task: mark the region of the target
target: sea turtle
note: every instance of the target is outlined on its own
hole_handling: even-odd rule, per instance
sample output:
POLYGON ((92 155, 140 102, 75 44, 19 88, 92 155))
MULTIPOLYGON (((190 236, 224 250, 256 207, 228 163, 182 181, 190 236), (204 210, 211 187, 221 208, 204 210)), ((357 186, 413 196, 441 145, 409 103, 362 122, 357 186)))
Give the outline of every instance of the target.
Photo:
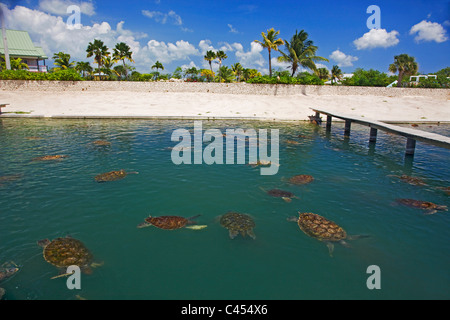
POLYGON ((91 143, 96 146, 110 146, 111 144, 112 143, 107 141, 101 140, 97 140, 91 143))
POLYGON ((292 198, 294 198, 298 199, 298 197, 292 193, 288 191, 277 189, 272 189, 267 191, 262 188, 261 189, 269 195, 273 197, 277 197, 281 198, 286 202, 291 202, 292 200, 292 198))
POLYGON ((10 175, 0 176, 0 187, 3 187, 5 184, 13 182, 18 180, 22 178, 24 176, 21 174, 13 174, 15 175, 10 175))
POLYGON ((61 160, 68 157, 67 155, 46 155, 48 156, 37 157, 31 160, 36 161, 46 161, 61 160))
POLYGON ((65 274, 67 267, 74 265, 78 266, 84 274, 92 274, 92 268, 99 266, 101 264, 93 262, 93 255, 85 246, 81 241, 68 236, 57 238, 51 241, 47 239, 40 240, 37 242, 39 246, 43 247, 43 256, 46 261, 60 269, 61 273, 65 274))
MULTIPOLYGON (((0 282, 10 277, 20 270, 19 269, 15 263, 11 262, 7 262, 3 264, 2 264, 0 268, 0 282)), ((0 289, 0 300, 1 300, 5 293, 5 289, 1 288, 0 289)))
POLYGON ((419 186, 423 186, 427 185, 424 180, 421 179, 421 178, 405 175, 398 176, 394 175, 391 176, 394 177, 398 178, 402 181, 409 184, 419 186))
POLYGON ((286 220, 297 222, 299 227, 305 234, 318 240, 326 243, 329 250, 330 257, 332 256, 334 248, 334 243, 339 243, 346 247, 351 247, 345 240, 355 240, 365 236, 357 235, 349 236, 343 228, 338 225, 334 222, 327 219, 317 214, 311 213, 303 213, 299 212, 299 217, 290 217, 286 220))
POLYGON ((101 183, 103 182, 114 181, 120 180, 124 178, 129 174, 138 174, 138 172, 126 172, 125 170, 121 169, 121 170, 104 173, 100 174, 95 177, 95 181, 101 183))
POLYGON ((293 140, 286 140, 285 143, 289 145, 299 145, 300 143, 300 142, 293 140))
POLYGON ((235 212, 229 212, 225 214, 220 218, 220 224, 224 227, 229 230, 229 235, 232 240, 240 233, 244 237, 247 235, 254 239, 256 238, 255 233, 254 235, 253 228, 255 227, 255 223, 253 219, 248 215, 235 212))
POLYGON ((143 222, 138 225, 137 228, 142 228, 152 226, 162 229, 167 230, 173 230, 182 228, 186 228, 190 229, 197 230, 203 229, 207 227, 206 225, 196 225, 195 219, 201 215, 197 215, 192 217, 188 218, 177 216, 164 216, 154 217, 150 216, 143 222))
POLYGON ((310 175, 296 175, 288 179, 288 182, 292 184, 299 185, 307 184, 312 182, 313 180, 314 182, 314 177, 310 175))
POLYGON ((447 206, 443 205, 438 205, 431 202, 418 200, 410 199, 396 199, 396 202, 402 205, 408 206, 409 207, 421 209, 425 210, 425 214, 430 215, 435 213, 439 210, 444 211, 448 211, 448 210, 447 206))
POLYGON ((450 195, 450 187, 439 187, 441 188, 437 188, 441 190, 448 195, 450 195))

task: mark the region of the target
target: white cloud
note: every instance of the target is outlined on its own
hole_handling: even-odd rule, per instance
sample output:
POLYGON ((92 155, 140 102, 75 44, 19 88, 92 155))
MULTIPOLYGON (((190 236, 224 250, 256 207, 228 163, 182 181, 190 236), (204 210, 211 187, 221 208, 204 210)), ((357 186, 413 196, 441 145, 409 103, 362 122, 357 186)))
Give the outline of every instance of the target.
POLYGON ((207 40, 202 40, 200 41, 198 46, 199 46, 201 54, 204 55, 205 55, 207 51, 210 51, 217 52, 218 50, 214 48, 211 44, 211 41, 206 39, 207 40))
POLYGON ((236 50, 235 54, 237 59, 241 64, 244 68, 253 68, 260 69, 264 66, 266 62, 261 53, 263 51, 263 47, 259 44, 255 42, 251 42, 251 46, 250 51, 245 52, 242 45, 236 43, 234 46, 236 50))
POLYGON ((45 12, 53 14, 60 15, 64 16, 72 14, 71 12, 67 13, 67 8, 72 5, 76 5, 80 7, 80 12, 89 16, 95 15, 95 9, 93 3, 89 1, 87 2, 80 1, 62 0, 39 0, 39 9, 45 12))
POLYGON ((354 56, 348 55, 347 55, 339 50, 335 50, 329 57, 331 59, 335 61, 339 67, 349 67, 353 66, 353 62, 358 60, 358 58, 354 56))
POLYGON ((161 11, 156 11, 142 10, 141 13, 145 16, 156 21, 157 22, 162 24, 166 24, 168 22, 175 25, 180 26, 181 30, 185 32, 191 32, 194 31, 190 29, 183 26, 183 22, 181 17, 172 10, 171 10, 167 13, 159 12, 161 11))
POLYGON ((230 24, 228 24, 229 29, 230 28, 229 32, 234 33, 238 33, 240 32, 236 29, 230 24))
POLYGON ((390 32, 387 32, 386 29, 371 29, 370 31, 364 34, 361 38, 357 39, 353 42, 358 50, 372 49, 374 48, 381 47, 386 48, 397 45, 399 41, 397 37, 400 34, 394 30, 390 32))
POLYGON ((188 60, 191 55, 195 56, 200 55, 200 51, 188 42, 183 40, 178 41, 174 44, 175 43, 169 43, 161 42, 154 40, 150 40, 145 48, 148 52, 152 60, 157 60, 163 63, 170 63, 177 60, 188 60))
POLYGON ((419 23, 413 26, 410 30, 410 35, 418 34, 414 37, 416 42, 427 41, 434 41, 438 43, 445 42, 448 38, 445 29, 439 23, 435 23, 423 20, 419 23))

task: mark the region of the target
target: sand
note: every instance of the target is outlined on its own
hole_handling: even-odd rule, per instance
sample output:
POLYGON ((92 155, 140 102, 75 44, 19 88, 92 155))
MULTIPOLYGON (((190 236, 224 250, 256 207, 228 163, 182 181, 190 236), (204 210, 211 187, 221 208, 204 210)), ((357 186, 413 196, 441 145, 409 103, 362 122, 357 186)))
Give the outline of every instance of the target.
POLYGON ((25 112, 30 114, 21 114, 17 116, 37 117, 147 117, 208 119, 217 118, 240 118, 264 120, 295 121, 307 121, 309 116, 315 114, 310 108, 316 108, 332 112, 338 112, 369 119, 391 122, 450 122, 450 103, 448 98, 424 96, 403 96, 399 97, 374 95, 340 95, 306 94, 274 95, 189 92, 141 92, 105 90, 76 91, 63 91, 59 92, 43 91, 3 90, 0 93, 0 103, 9 103, 10 105, 3 109, 3 116, 15 116, 14 112, 25 112))

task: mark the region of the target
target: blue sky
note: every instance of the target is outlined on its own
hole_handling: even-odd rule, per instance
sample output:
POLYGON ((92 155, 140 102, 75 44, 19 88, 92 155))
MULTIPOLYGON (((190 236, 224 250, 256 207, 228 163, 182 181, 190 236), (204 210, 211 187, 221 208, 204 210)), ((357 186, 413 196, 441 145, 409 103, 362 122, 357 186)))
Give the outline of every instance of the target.
MULTIPOLYGON (((179 66, 209 67, 202 58, 206 50, 224 50, 228 56, 223 65, 229 65, 239 62, 245 67, 257 69, 264 73, 268 71, 268 51, 251 42, 261 39, 261 32, 273 27, 280 32, 280 38, 289 40, 296 30, 304 30, 319 48, 317 54, 330 60, 321 64, 330 69, 334 65, 339 65, 344 72, 351 73, 355 68, 374 69, 386 72, 395 55, 406 53, 415 57, 421 73, 430 73, 449 66, 450 40, 450 1, 439 0, 387 1, 339 1, 335 0, 309 1, 247 1, 243 0, 221 1, 184 1, 152 0, 146 1, 44 0, 2 1, 8 7, 6 20, 8 28, 28 31, 36 44, 41 45, 49 56, 58 51, 70 53, 75 60, 93 62, 93 58, 86 58, 85 49, 94 38, 102 39, 110 48, 120 41, 128 43, 134 52, 135 66, 139 72, 151 72, 151 67, 156 60, 162 61, 167 73, 179 66), (68 28, 66 23, 70 15, 65 12, 70 4, 78 5, 81 10, 81 25, 79 29, 68 28), (381 23, 379 29, 370 30, 365 23, 371 15, 365 11, 371 5, 377 5, 381 12, 381 23)), ((276 58, 280 54, 274 53, 273 68, 283 68, 287 67, 277 62, 276 58)))

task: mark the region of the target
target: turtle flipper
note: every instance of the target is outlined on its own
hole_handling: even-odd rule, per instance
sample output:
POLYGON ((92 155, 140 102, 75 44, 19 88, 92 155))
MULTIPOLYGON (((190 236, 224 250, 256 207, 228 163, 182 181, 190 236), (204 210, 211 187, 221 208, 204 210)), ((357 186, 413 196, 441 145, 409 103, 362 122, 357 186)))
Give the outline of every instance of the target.
POLYGON ((436 213, 438 211, 434 209, 432 209, 430 210, 425 211, 425 215, 431 215, 436 213))
POLYGON ((188 225, 190 226, 186 226, 185 228, 193 230, 201 230, 207 227, 207 225, 188 225))
POLYGON ((229 235, 231 239, 234 239, 239 233, 239 231, 235 230, 229 230, 229 235))
POLYGON ((292 199, 288 197, 282 197, 283 200, 288 203, 292 202, 292 199))
POLYGON ((254 233, 252 229, 248 229, 250 230, 247 230, 247 235, 251 237, 251 238, 255 240, 256 239, 256 235, 254 233))
POLYGON ((334 245, 332 242, 328 242, 326 243, 328 248, 330 257, 333 257, 334 245))

